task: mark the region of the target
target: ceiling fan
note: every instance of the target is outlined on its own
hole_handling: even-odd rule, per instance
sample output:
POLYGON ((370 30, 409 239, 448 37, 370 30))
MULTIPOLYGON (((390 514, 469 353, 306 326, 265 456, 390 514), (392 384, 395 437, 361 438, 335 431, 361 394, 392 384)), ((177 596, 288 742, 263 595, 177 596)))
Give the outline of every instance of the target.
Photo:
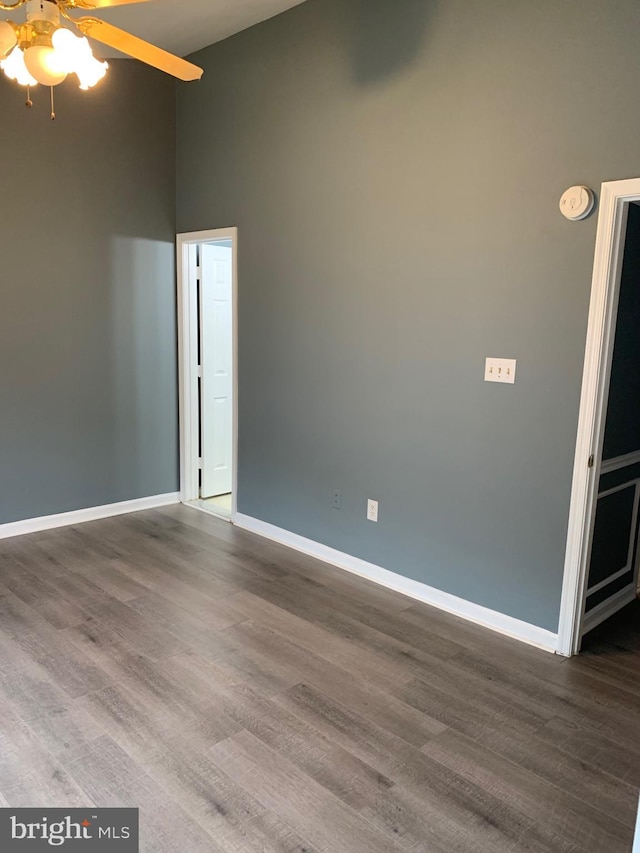
MULTIPOLYGON (((82 89, 90 89, 106 75, 108 64, 95 59, 87 37, 93 39, 184 81, 199 80, 204 72, 201 68, 96 17, 85 15, 77 17, 71 12, 85 12, 149 1, 145 0, 15 0, 11 3, 0 0, 0 10, 12 11, 25 7, 26 19, 22 24, 11 21, 0 21, 0 67, 9 78, 27 88, 27 106, 32 106, 28 89, 38 84, 53 87, 63 82, 69 74, 75 73, 82 89), (62 18, 80 32, 79 37, 67 26, 60 25, 62 18)), ((52 119, 55 117, 52 88, 52 119)))

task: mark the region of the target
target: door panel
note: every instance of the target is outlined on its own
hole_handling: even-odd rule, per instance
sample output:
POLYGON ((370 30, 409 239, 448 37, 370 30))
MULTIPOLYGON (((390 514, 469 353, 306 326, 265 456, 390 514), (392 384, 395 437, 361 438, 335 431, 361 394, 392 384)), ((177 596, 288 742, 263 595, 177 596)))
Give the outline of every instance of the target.
POLYGON ((201 246, 201 354, 202 376, 201 421, 202 451, 202 480, 201 497, 206 498, 230 493, 232 488, 233 357, 232 328, 232 310, 233 278, 232 247, 212 243, 201 246))
MULTIPOLYGON (((636 479, 629 482, 624 482, 604 491, 601 485, 611 474, 604 474, 600 479, 600 491, 597 502, 592 542, 585 610, 584 633, 589 631, 627 602, 633 600, 635 594, 638 560, 638 510, 640 499, 640 480, 636 479)), ((620 478, 625 479, 622 470, 620 478)), ((629 470, 636 470, 633 465, 629 470)))
POLYGON ((628 204, 624 248, 617 303, 613 349, 608 381, 607 401, 602 450, 600 456, 600 476, 594 522, 583 630, 584 634, 634 599, 637 586, 638 499, 640 478, 640 337, 637 332, 640 327, 640 205, 628 204))
POLYGON ((613 492, 598 498, 588 586, 589 591, 594 591, 594 587, 599 586, 616 573, 629 567, 633 545, 633 530, 636 488, 635 484, 620 487, 613 492))

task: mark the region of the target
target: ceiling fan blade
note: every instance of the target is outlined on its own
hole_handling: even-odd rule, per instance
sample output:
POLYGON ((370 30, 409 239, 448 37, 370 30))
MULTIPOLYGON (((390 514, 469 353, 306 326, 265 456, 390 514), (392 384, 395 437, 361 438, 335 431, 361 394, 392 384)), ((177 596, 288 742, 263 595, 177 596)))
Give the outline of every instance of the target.
POLYGON ((202 77, 203 69, 106 22, 91 18, 80 18, 73 21, 84 35, 103 43, 181 80, 188 81, 198 80, 202 77))
POLYGON ((67 8, 83 10, 90 10, 101 9, 124 5, 128 5, 136 3, 149 2, 149 0, 62 0, 61 5, 67 8))

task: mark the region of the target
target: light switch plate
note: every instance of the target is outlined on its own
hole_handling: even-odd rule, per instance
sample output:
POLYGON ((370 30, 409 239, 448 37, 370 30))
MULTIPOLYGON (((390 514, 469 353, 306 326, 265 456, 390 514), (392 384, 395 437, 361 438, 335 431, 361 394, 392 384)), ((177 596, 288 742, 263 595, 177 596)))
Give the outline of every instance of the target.
POLYGON ((485 374, 485 381, 490 382, 496 382, 504 384, 514 384, 516 373, 516 359, 510 359, 492 358, 490 357, 486 359, 485 374))

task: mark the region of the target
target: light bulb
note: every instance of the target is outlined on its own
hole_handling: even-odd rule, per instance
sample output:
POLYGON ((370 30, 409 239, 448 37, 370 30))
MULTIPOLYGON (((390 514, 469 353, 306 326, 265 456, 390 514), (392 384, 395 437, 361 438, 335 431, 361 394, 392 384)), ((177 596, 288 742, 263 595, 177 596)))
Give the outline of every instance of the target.
POLYGON ((62 65, 54 48, 46 45, 34 45, 26 50, 24 56, 24 61, 27 68, 31 75, 41 84, 47 86, 55 86, 63 82, 66 78, 67 72, 62 65))
POLYGON ((61 55, 62 61, 70 65, 73 60, 87 49, 91 50, 86 38, 76 36, 69 30, 63 27, 59 27, 53 34, 52 39, 52 44, 56 51, 61 55), (86 46, 82 43, 86 43, 86 46))
POLYGON ((92 56, 85 59, 81 66, 76 68, 75 72, 78 77, 80 85, 80 89, 87 90, 96 85, 104 78, 109 67, 107 62, 101 62, 92 56))
POLYGON ((68 73, 77 73, 81 89, 86 90, 97 84, 105 75, 108 68, 108 63, 98 61, 94 56, 88 40, 84 37, 77 37, 68 29, 60 28, 53 34, 52 41, 53 46, 59 58, 60 66, 68 73))
POLYGON ((36 86, 38 81, 32 77, 25 64, 24 55, 20 47, 15 47, 6 59, 0 61, 0 65, 6 76, 23 86, 36 86))
POLYGON ((0 21, 0 57, 6 57, 17 44, 17 36, 14 28, 8 21, 0 21))

